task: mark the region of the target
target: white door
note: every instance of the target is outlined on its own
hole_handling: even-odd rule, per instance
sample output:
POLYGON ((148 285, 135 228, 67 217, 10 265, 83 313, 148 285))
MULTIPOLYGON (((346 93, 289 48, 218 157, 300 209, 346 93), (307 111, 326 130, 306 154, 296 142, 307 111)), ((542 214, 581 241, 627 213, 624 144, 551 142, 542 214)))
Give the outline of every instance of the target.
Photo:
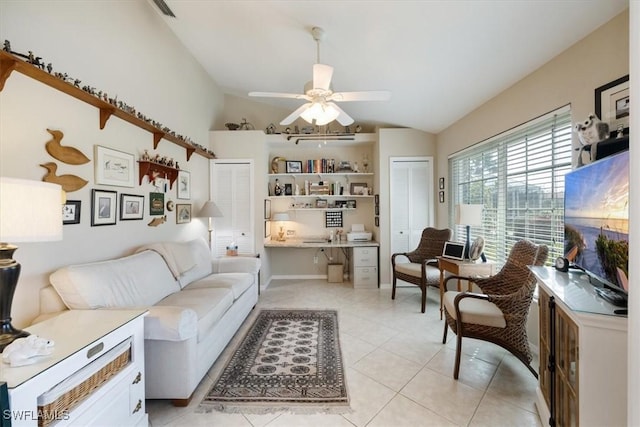
POLYGON ((390 159, 390 197, 391 253, 411 251, 417 247, 424 228, 434 225, 433 167, 433 157, 398 157, 390 159))
POLYGON ((238 246, 238 253, 250 254, 255 252, 254 211, 253 166, 253 160, 222 160, 216 159, 211 161, 211 198, 221 210, 223 216, 214 219, 213 246, 214 256, 225 256, 227 246, 232 243, 238 246))

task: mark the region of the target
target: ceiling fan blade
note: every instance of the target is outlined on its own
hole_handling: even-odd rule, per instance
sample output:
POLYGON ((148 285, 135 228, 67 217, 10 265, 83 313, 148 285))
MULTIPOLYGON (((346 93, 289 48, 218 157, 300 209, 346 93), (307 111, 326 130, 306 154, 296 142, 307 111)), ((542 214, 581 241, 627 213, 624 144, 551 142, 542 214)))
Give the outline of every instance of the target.
POLYGON ((309 96, 302 94, 285 93, 267 92, 250 92, 247 94, 251 97, 259 97, 282 98, 286 98, 299 99, 310 100, 309 96))
POLYGON ((280 122, 280 125, 288 125, 292 123, 308 108, 313 104, 311 103, 306 103, 301 106, 288 116, 280 122))
POLYGON ((391 97, 391 92, 387 91, 360 91, 356 92, 340 92, 334 93, 328 97, 328 100, 336 101, 340 102, 359 101, 388 101, 391 97))
POLYGON ((323 64, 318 63, 313 65, 313 89, 318 89, 329 90, 333 71, 333 67, 323 64))
POLYGON ((336 109, 339 113, 338 117, 336 119, 342 126, 346 126, 351 125, 354 121, 354 119, 352 118, 343 110, 336 104, 332 102, 328 102, 327 105, 331 106, 336 109))

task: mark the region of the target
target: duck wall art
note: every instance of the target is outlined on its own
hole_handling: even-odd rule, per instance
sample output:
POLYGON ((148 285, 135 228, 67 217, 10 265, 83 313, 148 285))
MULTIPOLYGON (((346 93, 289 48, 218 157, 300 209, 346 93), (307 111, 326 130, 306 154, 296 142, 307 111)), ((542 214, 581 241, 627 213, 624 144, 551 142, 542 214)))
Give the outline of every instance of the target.
POLYGON ((46 150, 51 156, 60 161, 68 164, 77 165, 88 163, 90 159, 78 149, 70 146, 62 146, 61 141, 64 136, 63 132, 57 130, 47 129, 47 132, 53 137, 45 145, 46 150))
POLYGON ((57 165, 55 162, 49 162, 39 165, 45 168, 47 172, 41 181, 55 183, 61 185, 62 189, 68 193, 79 190, 89 182, 75 175, 68 174, 62 175, 56 175, 57 165))

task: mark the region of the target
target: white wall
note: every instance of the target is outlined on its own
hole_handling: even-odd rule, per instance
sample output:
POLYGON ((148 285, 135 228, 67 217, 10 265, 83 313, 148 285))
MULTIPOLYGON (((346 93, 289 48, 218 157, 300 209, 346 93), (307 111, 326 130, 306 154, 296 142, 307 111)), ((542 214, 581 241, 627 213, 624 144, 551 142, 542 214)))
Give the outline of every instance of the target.
MULTIPOLYGON (((25 53, 30 50, 53 64, 54 70, 64 72, 112 95, 134 106, 141 112, 202 145, 208 145, 208 132, 221 113, 224 98, 220 90, 175 38, 147 1, 4 1, 0 2, 0 40, 9 39, 13 50, 25 53)), ((22 265, 22 273, 14 300, 12 314, 15 327, 25 327, 38 313, 38 289, 48 284, 48 275, 58 267, 72 263, 104 259, 131 253, 135 247, 151 241, 188 239, 208 235, 203 220, 195 219, 189 224, 176 225, 174 212, 168 212, 168 222, 157 227, 149 227, 148 194, 154 188, 145 181, 141 187, 137 184, 132 188, 103 186, 94 184, 93 162, 73 167, 57 161, 60 174, 72 173, 90 181, 82 190, 67 194, 68 199, 82 201, 81 224, 64 226, 64 238, 61 242, 20 244, 15 257, 22 265), (122 193, 145 195, 145 214, 143 221, 119 221, 113 226, 90 227, 90 200, 93 187, 122 193)), ((146 149, 154 153, 151 134, 114 117, 110 118, 103 131, 99 129, 97 109, 14 71, 0 94, 0 171, 1 175, 40 180, 46 172, 39 164, 54 160, 44 149, 49 137, 46 128, 60 129, 64 134, 63 144, 79 148, 91 159, 96 144, 138 155, 146 149)), ((177 200, 175 187, 164 197, 178 203, 191 203, 195 212, 208 198, 208 160, 195 154, 188 163, 183 149, 163 139, 155 152, 175 158, 183 169, 191 173, 192 189, 191 200, 177 200)))
MULTIPOLYGON (((629 426, 640 426, 640 406, 632 403, 640 393, 640 366, 637 362, 637 356, 640 352, 640 281, 636 278, 640 277, 640 265, 633 262, 629 267, 631 288, 629 302, 628 369, 628 409, 627 418, 629 426)), ((636 184, 640 183, 640 150, 636 147, 640 142, 637 131, 632 131, 630 135, 630 207, 630 259, 637 260, 640 253, 640 222, 634 220, 640 217, 640 187, 636 184)), ((640 0, 632 0, 630 4, 630 90, 632 99, 640 99, 640 45, 640 0)), ((640 129, 640 115, 634 106, 630 119, 630 129, 640 129)))

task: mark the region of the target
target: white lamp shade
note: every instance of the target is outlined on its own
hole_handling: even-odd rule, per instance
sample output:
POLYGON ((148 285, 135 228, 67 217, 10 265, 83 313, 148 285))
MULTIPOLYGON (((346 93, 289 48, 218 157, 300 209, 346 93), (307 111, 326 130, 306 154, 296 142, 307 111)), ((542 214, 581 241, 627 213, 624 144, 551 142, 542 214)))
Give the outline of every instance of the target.
POLYGON ((320 126, 325 125, 336 119, 339 115, 339 111, 332 106, 327 104, 318 102, 315 102, 307 108, 301 115, 304 120, 312 124, 314 119, 316 120, 316 124, 320 126))
POLYGON ((17 242, 30 242, 53 241, 62 240, 62 190, 61 185, 37 181, 4 177, 0 177, 0 242, 10 243, 17 242))
POLYGON ((289 214, 285 212, 281 212, 279 213, 275 213, 273 216, 272 220, 275 221, 289 221, 290 219, 289 214))
POLYGON ((221 211, 213 201, 209 200, 203 206, 198 213, 197 217, 207 217, 211 218, 220 217, 224 217, 221 211))
POLYGON ((479 204, 461 204, 456 206, 456 224, 461 225, 478 226, 482 225, 482 219, 483 205, 479 204))

